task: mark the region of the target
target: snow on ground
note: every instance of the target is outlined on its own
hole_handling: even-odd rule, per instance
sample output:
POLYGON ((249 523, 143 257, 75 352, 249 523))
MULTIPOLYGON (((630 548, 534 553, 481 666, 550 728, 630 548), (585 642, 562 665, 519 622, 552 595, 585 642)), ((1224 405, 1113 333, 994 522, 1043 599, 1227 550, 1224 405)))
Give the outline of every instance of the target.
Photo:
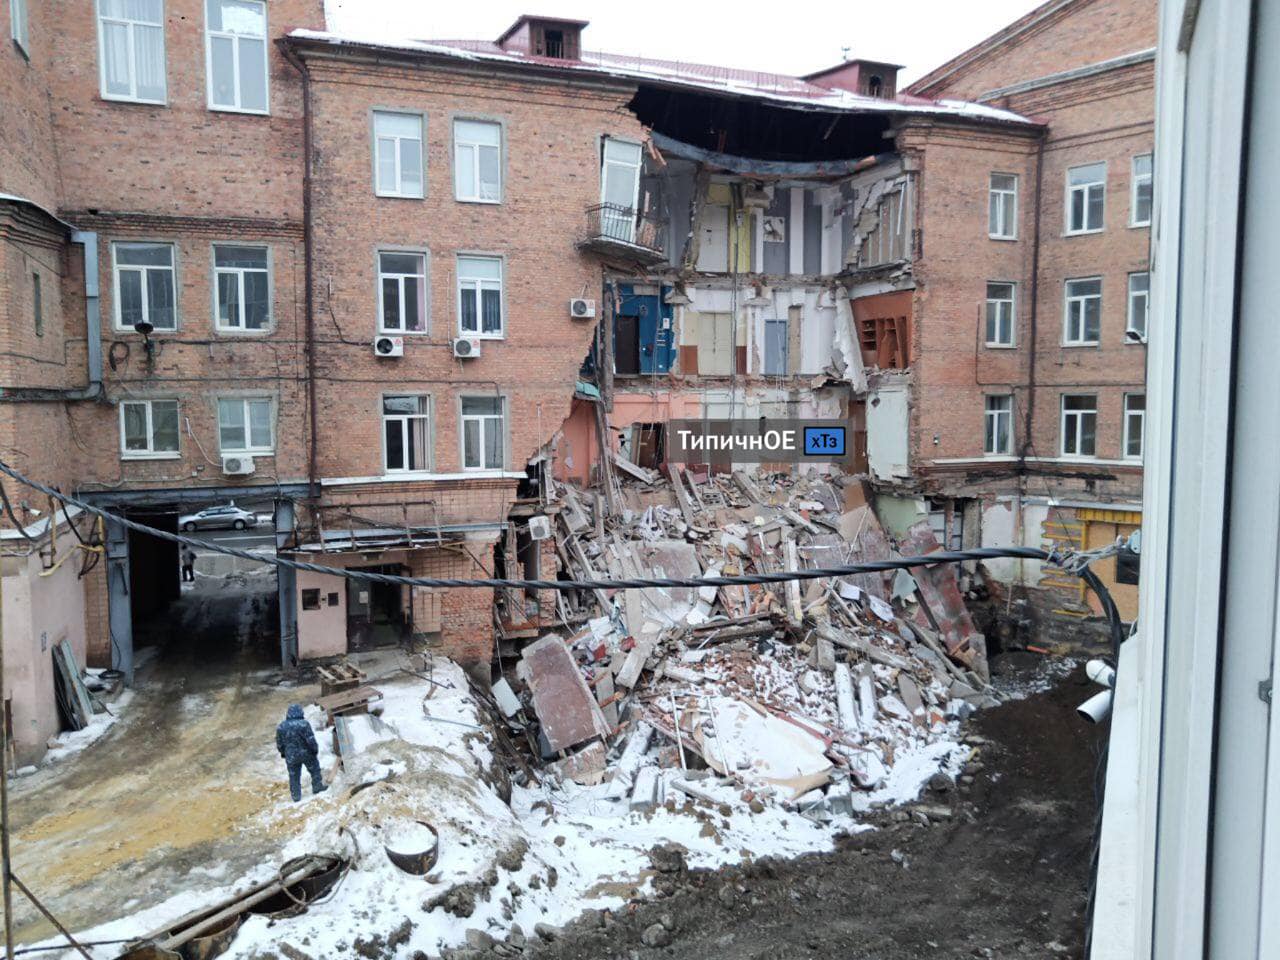
MULTIPOLYGON (((690 867, 710 867, 762 856, 788 857, 831 849, 837 833, 863 829, 854 817, 843 814, 822 825, 774 802, 752 811, 739 788, 711 779, 693 782, 717 803, 689 799, 668 785, 680 771, 662 771, 667 802, 648 813, 630 812, 628 799, 610 800, 608 782, 588 788, 569 782, 512 787, 510 804, 502 799, 505 786, 462 669, 438 659, 431 684, 402 673, 375 682, 385 696, 381 718, 396 735, 380 740, 366 720, 355 726, 361 752, 321 795, 311 796, 308 775, 303 775, 304 801, 296 806, 285 797, 262 813, 263 826, 280 836, 280 860, 232 880, 214 863, 201 868, 196 888, 80 934, 91 941, 136 938, 271 876, 281 863, 304 854, 335 855, 351 863, 332 895, 292 919, 248 916, 224 957, 246 960, 288 944, 316 957, 350 956, 358 945, 398 959, 460 943, 472 926, 501 937, 515 922, 528 934, 538 922, 563 926, 587 908, 615 908, 650 891, 650 848, 669 843, 684 849, 690 867), (403 873, 385 856, 384 845, 403 852, 424 836, 418 821, 429 822, 439 833, 439 861, 425 878, 403 873)), ((854 792, 857 809, 914 798, 931 775, 941 769, 956 773, 965 756, 950 727, 904 739, 888 775, 873 793, 854 792)), ((334 766, 331 730, 320 728, 320 709, 310 705, 305 713, 317 731, 323 769, 334 766)))
MULTIPOLYGON (((124 710, 128 707, 134 696, 133 690, 125 690, 113 701, 106 705, 107 709, 103 712, 95 713, 86 727, 77 731, 65 731, 50 740, 50 746, 40 763, 41 767, 60 763, 76 755, 101 738, 116 722, 124 710)), ((102 671, 88 670, 91 675, 102 671)))

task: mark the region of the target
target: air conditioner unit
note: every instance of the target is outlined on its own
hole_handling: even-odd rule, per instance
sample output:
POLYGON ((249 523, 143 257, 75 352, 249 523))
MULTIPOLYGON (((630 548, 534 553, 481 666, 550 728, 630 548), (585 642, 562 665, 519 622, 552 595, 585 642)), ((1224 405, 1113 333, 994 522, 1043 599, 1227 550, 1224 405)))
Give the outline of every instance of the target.
POLYGON ((376 357, 385 358, 403 357, 404 352, 404 337, 384 335, 376 337, 373 343, 373 351, 376 357))
POLYGON ((546 515, 539 515, 530 518, 528 525, 529 534, 531 539, 536 541, 547 539, 552 535, 551 521, 546 515))
POLYGON ((596 304, 593 299, 579 298, 574 298, 569 301, 569 308, 570 316, 575 319, 594 319, 596 316, 596 304))
POLYGON ((222 461, 222 470, 224 474, 234 476, 244 476, 253 474, 255 470, 255 463, 253 457, 243 456, 236 457, 224 457, 222 461))
POLYGON ((453 341, 453 352, 455 357, 462 358, 470 358, 479 357, 481 350, 481 343, 480 339, 459 338, 453 341))

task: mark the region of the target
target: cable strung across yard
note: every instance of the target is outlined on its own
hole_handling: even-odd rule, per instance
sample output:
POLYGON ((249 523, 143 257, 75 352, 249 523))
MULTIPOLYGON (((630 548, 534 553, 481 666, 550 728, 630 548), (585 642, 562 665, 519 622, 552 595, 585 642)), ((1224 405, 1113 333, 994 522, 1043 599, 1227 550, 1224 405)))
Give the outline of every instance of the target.
POLYGON ((630 589, 749 585, 832 578, 864 573, 882 572, 951 563, 1008 558, 1032 559, 1064 565, 1066 558, 1037 548, 1025 547, 978 548, 956 551, 937 551, 927 555, 870 561, 838 566, 754 574, 673 578, 655 577, 649 578, 568 580, 484 578, 478 579, 414 577, 341 568, 289 558, 272 557, 155 528, 92 505, 25 476, 1 460, 0 473, 61 502, 143 534, 198 549, 215 552, 262 564, 368 582, 427 588, 512 588, 536 590, 630 589))

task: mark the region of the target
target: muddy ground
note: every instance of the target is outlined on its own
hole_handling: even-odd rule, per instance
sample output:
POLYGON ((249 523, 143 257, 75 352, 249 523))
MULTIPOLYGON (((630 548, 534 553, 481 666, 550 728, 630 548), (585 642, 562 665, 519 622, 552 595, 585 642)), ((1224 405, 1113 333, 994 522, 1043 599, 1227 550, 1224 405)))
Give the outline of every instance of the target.
MULTIPOLYGON (((834 852, 787 861, 767 861, 715 871, 686 871, 680 857, 656 856, 658 898, 617 912, 593 912, 547 941, 530 930, 522 955, 547 960, 666 957, 678 960, 816 958, 851 960, 916 960, 920 958, 1081 958, 1094 816, 1093 780, 1100 732, 1078 720, 1073 710, 1090 692, 1082 671, 1076 670, 1052 690, 981 713, 968 726, 980 755, 953 789, 928 793, 916 806, 877 814, 877 830, 842 838, 834 852)), ((452 951, 455 958, 519 954, 507 943, 485 949, 452 951)))

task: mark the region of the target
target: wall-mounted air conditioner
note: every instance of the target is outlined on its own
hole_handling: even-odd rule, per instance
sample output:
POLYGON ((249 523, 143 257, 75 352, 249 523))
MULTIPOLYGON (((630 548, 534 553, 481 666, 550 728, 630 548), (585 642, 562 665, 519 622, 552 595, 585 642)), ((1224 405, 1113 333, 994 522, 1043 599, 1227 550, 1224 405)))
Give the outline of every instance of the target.
POLYGON ((373 349, 374 355, 380 358, 389 358, 402 357, 404 353, 404 338, 399 336, 379 335, 373 342, 373 349))
POLYGON ((253 457, 243 456, 231 456, 222 458, 222 473, 231 476, 246 476, 255 473, 255 465, 253 457))
POLYGON ((594 319, 596 316, 596 303, 594 299, 580 298, 574 298, 569 301, 569 312, 571 317, 575 319, 594 319))
POLYGON ((453 352, 455 357, 462 358, 470 358, 479 357, 481 350, 481 341, 478 339, 464 338, 458 338, 453 341, 453 352))

